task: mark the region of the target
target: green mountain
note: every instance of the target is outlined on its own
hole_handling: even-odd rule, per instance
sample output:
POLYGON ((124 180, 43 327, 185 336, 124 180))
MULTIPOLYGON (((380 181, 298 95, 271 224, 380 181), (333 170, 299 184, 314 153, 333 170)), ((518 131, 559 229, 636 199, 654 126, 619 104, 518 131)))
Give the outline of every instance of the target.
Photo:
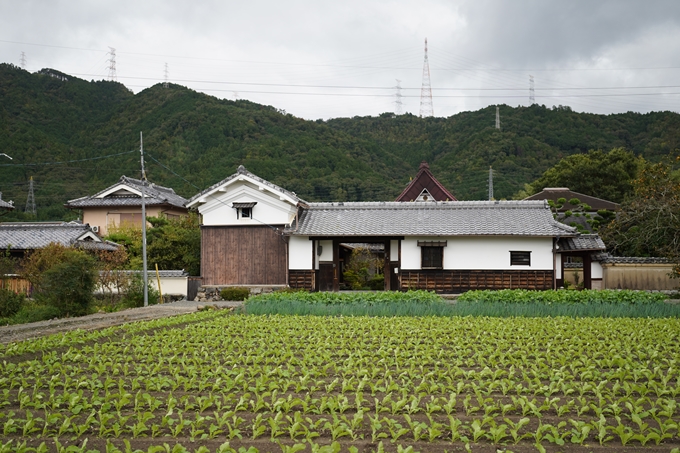
POLYGON ((11 65, 0 64, 0 150, 15 160, 0 159, 0 189, 3 200, 14 200, 18 211, 3 215, 2 220, 22 219, 31 176, 34 180, 39 220, 73 218, 62 206, 67 200, 96 192, 115 182, 121 175, 140 176, 139 135, 143 130, 147 175, 152 182, 173 187, 179 194, 188 197, 231 174, 241 163, 253 172, 296 193, 309 201, 338 200, 394 200, 417 171, 420 161, 427 159, 435 176, 460 199, 486 199, 489 166, 493 166, 495 198, 509 197, 566 156, 594 149, 626 148, 653 161, 680 147, 680 115, 669 112, 610 115, 578 114, 566 107, 548 108, 544 106, 518 107, 500 106, 502 130, 494 129, 495 107, 444 118, 421 118, 408 114, 307 121, 265 106, 246 101, 221 100, 174 84, 165 89, 160 83, 135 95, 119 83, 104 81, 89 82, 48 68, 33 74, 11 65))

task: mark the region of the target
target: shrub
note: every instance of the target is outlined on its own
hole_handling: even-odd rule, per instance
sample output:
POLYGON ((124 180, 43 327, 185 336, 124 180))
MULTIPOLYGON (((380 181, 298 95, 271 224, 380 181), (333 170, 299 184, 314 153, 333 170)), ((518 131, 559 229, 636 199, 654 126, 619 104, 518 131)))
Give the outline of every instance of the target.
MULTIPOLYGON (((130 277, 128 285, 124 288, 124 294, 121 301, 122 305, 128 308, 144 307, 144 293, 143 291, 144 287, 143 278, 140 274, 135 274, 130 277)), ((160 294, 158 291, 149 285, 148 290, 148 304, 153 305, 157 304, 159 300, 160 294)))
POLYGON ((242 301, 246 299, 250 296, 250 289, 243 287, 229 287, 221 290, 220 294, 222 299, 228 301, 242 301))
POLYGON ((78 250, 68 249, 64 252, 62 261, 52 266, 41 275, 41 291, 38 298, 47 304, 58 309, 61 315, 68 315, 75 316, 87 314, 91 302, 93 297, 93 293, 98 276, 94 260, 84 252, 78 250))
POLYGON ((14 316, 22 307, 25 301, 25 294, 17 294, 10 290, 4 288, 0 288, 0 318, 4 318, 14 316))

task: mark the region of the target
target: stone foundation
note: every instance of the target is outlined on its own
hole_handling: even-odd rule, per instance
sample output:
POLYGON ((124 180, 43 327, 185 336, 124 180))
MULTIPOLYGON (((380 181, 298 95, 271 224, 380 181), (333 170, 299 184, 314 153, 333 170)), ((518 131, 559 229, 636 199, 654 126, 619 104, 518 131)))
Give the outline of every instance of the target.
POLYGON ((254 285, 226 285, 222 286, 203 286, 199 287, 195 300, 198 302, 205 302, 222 301, 220 293, 222 289, 235 286, 247 288, 249 289, 251 295, 255 295, 265 293, 270 293, 277 290, 285 288, 285 286, 281 285, 258 286, 254 285))

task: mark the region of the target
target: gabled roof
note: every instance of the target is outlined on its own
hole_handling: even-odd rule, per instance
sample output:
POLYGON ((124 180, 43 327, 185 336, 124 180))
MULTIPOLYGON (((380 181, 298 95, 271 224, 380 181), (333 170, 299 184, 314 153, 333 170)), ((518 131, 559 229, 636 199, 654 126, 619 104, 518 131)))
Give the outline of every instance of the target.
POLYGON ((89 225, 75 222, 13 222, 9 223, 0 223, 0 249, 23 250, 31 250, 43 248, 53 242, 67 247, 73 246, 85 249, 93 249, 113 251, 120 246, 113 242, 103 240, 94 233, 89 225))
POLYGON ((10 202, 6 202, 2 200, 2 194, 0 191, 0 209, 11 210, 15 209, 14 208, 13 204, 10 200, 10 202))
POLYGON ((525 198, 525 200, 551 200, 554 202, 561 198, 565 198, 567 201, 560 210, 560 212, 564 212, 568 210, 572 210, 577 207, 570 204, 569 200, 576 198, 582 203, 589 205, 593 211, 604 210, 614 211, 619 209, 619 204, 588 195, 576 192, 566 188, 544 188, 542 191, 529 197, 525 198))
POLYGON ((287 228, 286 233, 292 235, 317 236, 514 236, 543 237, 574 236, 579 235, 575 229, 554 220, 548 205, 545 201, 466 201, 460 202, 405 203, 395 202, 311 203, 301 214, 298 225, 287 228))
POLYGON ((598 234, 582 234, 575 237, 561 237, 559 243, 559 252, 578 251, 603 251, 607 248, 598 234))
MULTIPOLYGON (((428 163, 424 161, 420 164, 418 173, 395 201, 403 202, 417 201, 425 189, 433 199, 432 201, 456 201, 455 196, 448 191, 434 176, 430 171, 428 163)), ((431 201, 429 200, 421 200, 424 201, 431 201)))
POLYGON ((251 183, 278 195, 283 198, 288 200, 292 205, 307 204, 304 200, 300 199, 297 195, 257 176, 250 172, 242 165, 237 168, 237 172, 197 194, 188 200, 186 204, 187 207, 193 207, 203 202, 210 196, 220 191, 230 185, 238 181, 245 180, 250 181, 251 183))
POLYGON ((80 209, 88 207, 133 206, 141 206, 141 201, 142 189, 144 190, 145 204, 149 206, 156 205, 167 205, 179 208, 184 208, 187 201, 186 199, 176 194, 172 188, 160 186, 153 183, 143 182, 141 180, 122 176, 117 183, 101 191, 94 195, 82 197, 74 200, 69 200, 65 207, 73 209, 80 209))

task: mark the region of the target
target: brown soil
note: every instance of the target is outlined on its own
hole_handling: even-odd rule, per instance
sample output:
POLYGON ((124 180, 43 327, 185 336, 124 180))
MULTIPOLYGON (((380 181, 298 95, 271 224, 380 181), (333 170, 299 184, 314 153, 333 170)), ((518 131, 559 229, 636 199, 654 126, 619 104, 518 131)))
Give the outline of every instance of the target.
POLYGON ((231 308, 241 306, 241 302, 219 302, 199 303, 191 301, 180 301, 172 303, 131 309, 113 313, 99 313, 80 317, 56 319, 26 324, 6 326, 0 327, 0 345, 79 329, 86 330, 102 329, 137 321, 143 321, 156 319, 194 312, 208 305, 213 305, 219 308, 231 308))

